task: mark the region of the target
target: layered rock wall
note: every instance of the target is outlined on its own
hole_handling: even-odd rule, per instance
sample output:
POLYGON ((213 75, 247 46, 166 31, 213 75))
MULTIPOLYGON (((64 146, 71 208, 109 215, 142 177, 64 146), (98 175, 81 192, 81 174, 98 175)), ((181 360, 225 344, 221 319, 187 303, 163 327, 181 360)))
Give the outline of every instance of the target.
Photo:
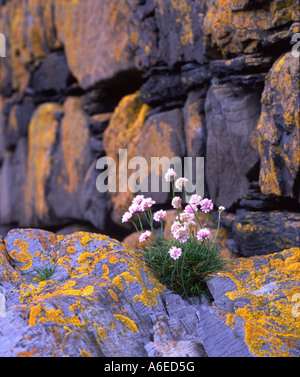
MULTIPOLYGON (((268 227, 279 226, 277 247, 273 242, 259 243, 260 254, 300 245, 299 233, 294 236, 292 246, 289 236, 291 230, 281 222, 276 222, 276 211, 292 220, 299 209, 300 193, 299 61, 291 53, 291 36, 299 31, 299 4, 290 0, 248 1, 208 0, 134 0, 42 1, 8 0, 0 2, 0 30, 7 38, 7 57, 0 60, 0 221, 3 233, 12 226, 39 227, 55 230, 71 224, 91 227, 110 234, 116 232, 121 239, 122 231, 120 219, 133 193, 99 193, 96 188, 97 175, 96 162, 102 156, 117 157, 120 148, 128 149, 128 155, 145 157, 150 164, 151 157, 205 157, 206 177, 205 192, 217 205, 225 205, 229 212, 223 224, 233 231, 228 244, 233 252, 248 254, 248 246, 243 244, 245 230, 251 235, 251 225, 261 240, 265 240, 263 233, 268 227)), ((167 201, 167 195, 157 195, 156 201, 164 206, 167 201)), ((299 224, 298 216, 292 226, 299 224)))

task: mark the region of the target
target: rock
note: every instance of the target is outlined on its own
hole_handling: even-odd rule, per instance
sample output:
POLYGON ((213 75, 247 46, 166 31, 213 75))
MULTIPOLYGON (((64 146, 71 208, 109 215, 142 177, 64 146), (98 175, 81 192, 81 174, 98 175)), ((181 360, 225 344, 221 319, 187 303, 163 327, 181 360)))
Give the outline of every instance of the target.
POLYGON ((164 173, 169 167, 168 163, 174 158, 182 160, 186 153, 186 149, 184 132, 183 115, 180 109, 172 110, 153 115, 148 117, 143 128, 141 130, 139 142, 137 146, 137 155, 145 158, 148 164, 148 168, 146 172, 143 171, 141 180, 148 179, 148 185, 144 186, 148 189, 144 192, 140 192, 146 196, 151 196, 159 206, 167 203, 170 196, 171 189, 169 185, 166 193, 162 188, 165 181, 164 173), (161 159, 161 170, 155 169, 154 158, 161 159), (159 185, 153 187, 153 182, 156 181, 159 185), (167 163, 163 162, 163 157, 168 159, 167 163))
POLYGON ((203 24, 204 43, 206 47, 207 55, 212 57, 221 56, 225 58, 228 56, 237 56, 240 54, 250 54, 260 52, 262 42, 269 36, 274 34, 274 29, 282 32, 281 28, 288 28, 291 22, 297 18, 296 10, 297 6, 292 0, 285 2, 285 7, 277 0, 269 1, 267 8, 264 2, 259 0, 254 2, 249 0, 237 1, 224 0, 209 1, 203 24))
POLYGON ((8 54, 7 62, 10 67, 10 72, 8 76, 11 80, 11 84, 14 89, 24 90, 28 84, 30 79, 28 68, 34 59, 44 58, 50 49, 54 49, 61 48, 61 44, 57 41, 56 36, 53 13, 53 0, 46 3, 40 0, 36 0, 32 1, 28 4, 21 0, 8 1, 1 9, 1 14, 6 23, 4 32, 7 37, 8 50, 8 54), (24 22, 24 20, 30 20, 30 22, 24 22))
POLYGON ((9 114, 5 123, 4 133, 6 148, 8 150, 14 150, 20 138, 27 137, 28 133, 28 127, 32 116, 35 109, 35 105, 30 97, 25 97, 21 103, 16 103, 11 106, 9 105, 7 106, 11 109, 7 110, 9 114))
MULTIPOLYGON (((293 314, 293 302, 291 298, 300 290, 299 275, 300 248, 292 248, 277 254, 272 255, 235 260, 230 267, 213 277, 215 288, 219 279, 221 285, 224 280, 233 282, 233 291, 223 291, 223 299, 232 301, 233 312, 225 310, 221 299, 220 306, 217 300, 214 306, 200 305, 200 317, 201 341, 209 357, 232 356, 257 356, 261 357, 272 356, 299 356, 299 322, 293 314)), ((217 295, 222 292, 217 290, 217 295)))
POLYGON ((105 1, 75 2, 72 6, 72 12, 69 11, 69 4, 68 0, 62 1, 54 1, 55 5, 55 14, 56 26, 59 39, 64 43, 67 58, 69 66, 74 76, 78 79, 80 86, 84 89, 92 88, 98 84, 112 79, 122 72, 135 71, 134 54, 131 45, 131 40, 137 38, 138 32, 137 26, 131 20, 135 6, 137 5, 129 4, 124 0, 120 1, 105 1))
POLYGON ((33 72, 29 85, 39 96, 45 96, 49 102, 49 97, 56 96, 65 92, 71 79, 71 73, 67 64, 66 57, 64 53, 53 53, 48 55, 38 68, 33 72))
POLYGON ((260 187, 263 194, 268 195, 287 196, 300 201, 299 181, 300 161, 300 144, 299 101, 299 71, 295 63, 295 59, 291 53, 287 53, 277 60, 268 75, 262 99, 262 111, 258 126, 258 147, 261 159, 260 172, 260 187), (282 90, 283 81, 289 87, 289 91, 282 90))
MULTIPOLYGON (((163 305, 159 295, 165 289, 153 277, 131 249, 104 236, 86 233, 80 233, 70 236, 56 236, 47 232, 31 230, 11 231, 6 240, 8 250, 16 259, 20 255, 13 249, 17 245, 24 247, 23 252, 33 256, 32 262, 41 266, 53 257, 59 268, 51 280, 35 283, 30 280, 19 287, 19 300, 15 300, 14 307, 8 307, 6 318, 1 323, 1 342, 0 355, 5 356, 29 355, 36 356, 82 356, 86 355, 97 356, 146 356, 147 353, 143 346, 143 337, 149 338, 152 325, 150 318, 153 308, 163 311, 163 305), (37 254, 37 250, 45 261, 41 262, 37 254), (66 281, 59 277, 64 276, 66 281)), ((26 264, 16 269, 27 278, 26 264)))
MULTIPOLYGON (((150 108, 141 102, 139 92, 123 99, 117 108, 112 118, 109 126, 104 134, 103 143, 107 156, 113 158, 116 163, 117 171, 117 183, 121 179, 123 189, 115 193, 110 193, 114 206, 112 217, 117 224, 121 224, 121 217, 127 210, 137 192, 150 196, 160 204, 165 204, 169 196, 170 192, 163 192, 160 186, 150 188, 151 181, 150 174, 151 173, 157 177, 157 181, 161 182, 161 172, 159 176, 153 166, 152 158, 156 157, 159 158, 165 157, 170 160, 174 157, 182 158, 185 154, 185 146, 183 130, 183 119, 181 110, 175 109, 170 111, 152 115, 145 119, 146 115, 150 113, 150 108), (126 149, 128 164, 132 158, 139 157, 144 158, 147 163, 147 167, 138 168, 133 166, 131 169, 136 171, 141 176, 140 189, 132 182, 129 189, 129 181, 133 172, 128 169, 128 165, 124 165, 127 161, 119 161, 119 149, 126 149)), ((167 168, 166 162, 162 161, 164 172, 167 168)))
POLYGON ((172 66, 176 63, 183 61, 196 61, 200 63, 204 62, 204 49, 202 37, 202 24, 204 16, 204 5, 200 2, 191 3, 187 0, 166 2, 163 0, 156 0, 156 6, 157 6, 155 15, 158 28, 158 34, 160 58, 172 66))
POLYGON ((205 109, 207 129, 206 162, 206 175, 209 192, 209 195, 217 206, 221 205, 229 208, 240 199, 243 197, 249 185, 249 180, 247 176, 251 174, 254 166, 258 165, 259 161, 259 157, 256 148, 256 130, 260 113, 259 92, 254 91, 250 92, 243 89, 234 87, 230 84, 223 85, 215 85, 210 88, 207 95, 205 109), (234 185, 235 189, 231 190, 234 185))
POLYGON ((31 120, 29 127, 28 143, 27 174, 27 181, 25 195, 25 217, 22 222, 26 226, 43 223, 51 223, 49 212, 49 208, 47 204, 46 185, 51 176, 51 170, 53 154, 57 143, 57 135, 59 124, 57 120, 57 114, 61 114, 63 110, 63 106, 56 104, 48 103, 40 106, 35 112, 31 120))
MULTIPOLYGON (((128 162, 132 158, 138 156, 137 147, 140 140, 140 133, 144 125, 146 116, 149 112, 150 108, 141 102, 139 92, 132 95, 124 97, 116 109, 111 119, 109 126, 104 133, 103 138, 103 145, 107 156, 113 158, 118 168, 120 163, 119 158, 119 149, 127 149, 128 162)), ((114 210, 112 216, 113 221, 120 224, 122 213, 126 212, 133 198, 133 194, 127 189, 127 165, 126 165, 125 169, 117 169, 118 176, 117 182, 121 181, 118 175, 122 174, 121 182, 126 185, 126 189, 123 189, 122 192, 109 193, 114 206, 114 210)))
POLYGON ((26 188, 25 184, 27 176, 27 138, 21 138, 18 143, 14 152, 7 153, 1 170, 0 171, 0 184, 1 188, 0 195, 0 224, 14 224, 23 221, 25 214, 25 192, 26 188))
POLYGON ((51 177, 49 181, 49 187, 48 206, 54 216, 59 219, 71 219, 84 220, 83 215, 80 210, 78 203, 83 194, 82 187, 85 183, 84 178, 88 171, 92 162, 92 158, 89 143, 89 138, 88 115, 82 110, 81 103, 81 99, 76 97, 69 97, 65 103, 63 109, 64 113, 59 130, 59 142, 52 154, 52 170, 51 177))
POLYGON ((233 238, 237 247, 239 254, 245 257, 257 255, 274 253, 286 248, 299 247, 300 245, 299 227, 300 217, 299 213, 296 213, 284 211, 260 212, 258 211, 254 212, 242 211, 242 210, 238 213, 233 225, 233 238))
POLYGON ((195 158, 198 157, 205 157, 205 150, 206 132, 205 127, 204 104, 204 99, 200 97, 197 92, 190 92, 183 111, 184 113, 185 134, 185 138, 187 145, 187 156, 195 158))
POLYGON ((0 356, 49 356, 140 357, 175 356, 179 357, 262 356, 299 356, 299 329, 290 298, 300 289, 299 278, 300 248, 289 249, 277 254, 232 261, 229 267, 212 277, 210 281, 215 300, 211 306, 204 300, 192 299, 184 300, 161 285, 147 268, 139 251, 135 251, 126 245, 99 234, 81 232, 66 236, 40 230, 18 229, 10 231, 4 242, 0 238, 0 292, 6 296, 6 317, 0 319, 0 356), (49 280, 37 281, 28 273, 35 266, 40 268, 50 263, 58 265, 49 280), (225 299, 233 304, 228 312, 225 299))
POLYGON ((175 101, 184 102, 187 98, 189 92, 198 89, 203 90, 203 88, 209 81, 211 76, 207 66, 194 64, 190 66, 187 64, 181 68, 180 72, 172 71, 166 67, 160 67, 160 69, 154 68, 146 75, 147 81, 141 86, 141 95, 142 101, 150 106, 160 106, 165 103, 169 103, 175 101))

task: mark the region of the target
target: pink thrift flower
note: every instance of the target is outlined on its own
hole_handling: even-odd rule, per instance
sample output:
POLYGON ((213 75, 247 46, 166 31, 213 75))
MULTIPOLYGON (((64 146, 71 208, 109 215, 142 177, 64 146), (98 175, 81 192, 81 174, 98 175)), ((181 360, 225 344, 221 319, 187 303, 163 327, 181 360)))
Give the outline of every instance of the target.
POLYGON ((179 242, 184 243, 189 239, 189 233, 188 229, 184 226, 180 225, 182 226, 174 228, 172 233, 175 239, 177 239, 179 242))
POLYGON ((132 215, 132 213, 128 212, 127 212, 123 215, 122 219, 122 223, 126 223, 131 219, 132 215))
POLYGON ((173 198, 172 203, 173 208, 177 209, 181 209, 182 199, 179 197, 177 196, 173 198))
POLYGON ((132 203, 134 204, 138 204, 139 206, 142 202, 144 198, 144 195, 138 195, 133 199, 132 203))
POLYGON ((166 211, 161 210, 157 212, 153 215, 153 218, 154 220, 159 222, 166 217, 167 214, 166 211))
POLYGON ((185 213, 186 212, 190 214, 195 214, 193 213, 198 211, 198 208, 194 205, 188 204, 185 209, 185 213))
POLYGON ((190 222, 186 222, 185 225, 186 229, 190 229, 191 227, 196 226, 196 223, 193 221, 188 221, 190 222))
POLYGON ((175 169, 169 168, 165 175, 165 180, 168 182, 170 182, 174 180, 174 179, 177 175, 174 170, 175 169))
POLYGON ((157 203, 151 198, 145 198, 141 203, 141 211, 144 211, 151 208, 152 206, 153 205, 157 203))
POLYGON ((178 179, 177 180, 175 183, 175 187, 179 190, 181 191, 186 184, 189 180, 186 178, 183 177, 178 179))
POLYGON ((205 239, 209 239, 210 237, 210 233, 209 229, 205 228, 201 229, 200 229, 197 234, 197 240, 200 241, 204 241, 205 239))
POLYGON ((172 224, 171 229, 172 235, 176 230, 177 229, 179 228, 182 227, 182 224, 178 221, 176 221, 172 224))
POLYGON ((201 201, 201 210, 205 213, 207 213, 213 210, 213 203, 210 199, 206 199, 206 198, 201 201))
POLYGON ((201 199, 202 199, 200 195, 196 194, 195 194, 193 195, 192 195, 189 201, 189 204, 192 206, 199 206, 201 203, 201 199))
POLYGON ((149 231, 145 231, 145 232, 141 234, 139 238, 139 242, 144 242, 147 238, 151 237, 151 234, 153 234, 149 231))
POLYGON ((141 206, 139 204, 135 203, 131 204, 131 205, 128 210, 131 214, 133 214, 137 212, 141 211, 141 206))
POLYGON ((179 259, 179 258, 182 254, 182 249, 180 248, 178 248, 174 246, 175 247, 172 247, 169 251, 169 253, 172 259, 176 260, 179 259))
POLYGON ((180 216, 180 220, 183 222, 189 222, 194 220, 194 215, 193 213, 189 213, 185 211, 181 213, 180 216))

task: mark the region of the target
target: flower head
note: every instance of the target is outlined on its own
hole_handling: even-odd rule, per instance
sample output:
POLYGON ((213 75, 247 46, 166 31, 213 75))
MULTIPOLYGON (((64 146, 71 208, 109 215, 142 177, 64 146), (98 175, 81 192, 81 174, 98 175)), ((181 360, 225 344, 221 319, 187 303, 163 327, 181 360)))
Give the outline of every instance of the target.
POLYGON ((175 182, 175 186, 178 190, 182 190, 183 188, 189 180, 186 178, 183 177, 176 180, 178 181, 175 182))
POLYGON ((159 222, 166 217, 167 214, 166 211, 162 210, 158 211, 153 215, 153 218, 154 220, 159 222))
POLYGON ((190 213, 188 214, 193 214, 198 211, 198 210, 197 206, 192 204, 193 205, 189 204, 185 207, 185 212, 190 213))
POLYGON ((128 212, 127 212, 123 215, 122 219, 122 223, 126 223, 131 219, 132 215, 132 213, 128 212))
POLYGON ((181 209, 182 199, 180 197, 176 196, 175 196, 172 201, 172 204, 173 208, 177 209, 181 209))
POLYGON ((145 231, 145 232, 141 234, 139 238, 139 242, 144 242, 147 238, 151 237, 152 233, 149 231, 145 231))
POLYGON ((131 214, 133 214, 137 212, 141 211, 141 207, 140 205, 136 203, 132 203, 128 210, 131 214))
POLYGON ((179 242, 184 243, 189 239, 189 231, 185 225, 183 225, 179 222, 175 222, 171 227, 171 231, 173 235, 173 237, 179 241, 179 242))
POLYGON ((201 229, 200 229, 197 234, 197 240, 199 241, 203 241, 210 238, 210 233, 209 229, 205 228, 201 229))
POLYGON ((189 222, 194 220, 194 215, 195 214, 191 213, 185 211, 181 213, 180 214, 180 220, 183 222, 189 222))
POLYGON ((220 206, 218 210, 220 213, 224 211, 225 211, 225 207, 221 206, 220 206))
POLYGON ((202 199, 200 195, 196 194, 195 194, 193 195, 192 195, 189 201, 189 204, 192 206, 199 206, 201 203, 201 199, 202 199))
POLYGON ((138 204, 139 206, 142 202, 144 198, 144 195, 138 195, 133 199, 132 203, 134 204, 138 204))
POLYGON ((206 198, 201 201, 201 210, 205 213, 207 213, 213 210, 213 206, 214 206, 212 201, 209 199, 206 198))
POLYGON ((174 180, 174 179, 177 175, 175 171, 173 170, 175 169, 169 168, 165 175, 165 180, 168 182, 170 182, 174 180))
POLYGON ((140 205, 141 207, 141 211, 145 211, 146 209, 150 209, 152 206, 153 205, 157 203, 149 197, 150 198, 144 198, 141 203, 140 205))
POLYGON ((178 248, 174 246, 175 247, 172 247, 169 251, 169 253, 172 259, 176 260, 179 259, 179 258, 182 254, 182 249, 180 248, 178 248))

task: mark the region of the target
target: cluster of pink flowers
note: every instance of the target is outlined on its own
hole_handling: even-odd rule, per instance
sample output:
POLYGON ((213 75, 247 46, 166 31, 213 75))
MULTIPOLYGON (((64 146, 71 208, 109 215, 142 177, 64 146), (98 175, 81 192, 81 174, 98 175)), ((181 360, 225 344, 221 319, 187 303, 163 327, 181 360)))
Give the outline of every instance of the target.
POLYGON ((134 213, 140 212, 144 212, 146 210, 150 210, 152 206, 157 203, 151 198, 145 198, 144 195, 138 195, 133 199, 132 203, 129 207, 127 212, 123 215, 122 220, 123 223, 127 223, 132 217, 134 213))
MULTIPOLYGON (((174 181, 177 175, 171 167, 165 175, 166 181, 171 182, 173 186, 173 195, 172 204, 173 208, 177 210, 177 216, 171 227, 171 232, 174 238, 183 244, 191 237, 196 238, 198 242, 204 242, 210 239, 211 234, 209 230, 201 225, 199 218, 199 210, 206 214, 212 211, 214 207, 212 200, 206 198, 202 199, 200 195, 196 194, 192 195, 184 209, 183 210, 182 198, 174 195, 174 186, 180 191, 182 191, 189 180, 183 177, 174 181), (198 225, 200 225, 200 229, 197 230, 198 225)), ((151 230, 143 231, 139 237, 139 242, 144 242, 154 234, 153 220, 162 224, 163 219, 165 219, 167 212, 163 210, 159 210, 152 215, 152 206, 157 203, 151 198, 146 198, 142 195, 138 195, 133 199, 132 203, 122 218, 122 222, 125 223, 132 219, 133 214, 137 213, 138 217, 140 212, 144 213, 146 219, 151 227, 151 230)), ((182 254, 182 249, 174 246, 169 251, 170 256, 175 260, 180 258, 182 254)), ((224 207, 219 207, 219 217, 225 209, 224 207)))
POLYGON ((174 246, 175 247, 172 247, 169 251, 169 253, 172 259, 177 260, 175 259, 179 259, 179 258, 182 254, 182 249, 180 248, 178 248, 174 246))

